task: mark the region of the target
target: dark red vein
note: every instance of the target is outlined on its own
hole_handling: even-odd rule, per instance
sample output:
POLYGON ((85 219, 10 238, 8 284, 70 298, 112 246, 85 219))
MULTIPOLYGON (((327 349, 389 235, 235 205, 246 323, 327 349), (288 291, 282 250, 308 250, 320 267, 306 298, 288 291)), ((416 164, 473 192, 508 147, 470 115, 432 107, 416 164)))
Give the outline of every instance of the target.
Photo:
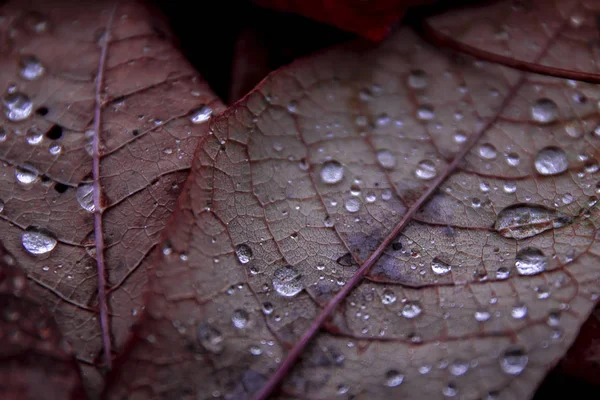
MULTIPOLYGON (((473 135, 469 139, 466 144, 442 173, 433 180, 426 191, 408 210, 401 220, 376 249, 364 262, 356 273, 329 302, 315 319, 311 325, 290 350, 284 361, 256 395, 253 400, 266 400, 281 383, 288 374, 308 344, 318 332, 332 313, 358 284, 368 272, 385 250, 413 218, 415 214, 438 189, 441 184, 456 170, 459 164, 492 125, 496 123, 502 113, 526 79, 524 74, 512 87, 500 106, 494 117, 488 121, 473 135)), ((550 45, 564 28, 564 23, 550 39, 536 58, 537 61, 546 53, 550 45)))
POLYGON ((99 138, 101 130, 102 103, 102 97, 107 54, 110 37, 110 30, 117 6, 116 3, 109 17, 105 32, 101 40, 101 51, 96 79, 95 95, 94 118, 93 124, 94 134, 92 141, 92 152, 93 164, 92 168, 93 180, 94 224, 94 229, 98 282, 98 295, 99 315, 102 340, 104 351, 104 358, 105 366, 110 369, 112 366, 112 357, 108 309, 108 303, 106 287, 106 269, 104 257, 104 252, 105 246, 103 232, 103 207, 101 203, 100 164, 100 142, 99 138))

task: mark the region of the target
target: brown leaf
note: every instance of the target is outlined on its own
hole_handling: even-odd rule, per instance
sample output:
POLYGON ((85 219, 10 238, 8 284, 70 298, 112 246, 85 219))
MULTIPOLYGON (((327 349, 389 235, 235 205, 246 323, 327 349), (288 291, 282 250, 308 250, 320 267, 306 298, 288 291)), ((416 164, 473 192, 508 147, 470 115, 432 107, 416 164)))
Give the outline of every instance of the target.
MULTIPOLYGON (((443 397, 529 399, 541 380, 566 351, 598 299, 600 288, 597 197, 600 136, 594 132, 599 120, 595 106, 600 97, 596 85, 531 74, 436 49, 405 28, 373 50, 362 43, 334 49, 273 73, 258 88, 212 123, 212 133, 202 143, 150 277, 152 293, 130 354, 113 374, 108 398, 190 398, 203 397, 264 399, 282 383, 276 398, 422 399, 443 397)), ((551 53, 561 31, 552 31, 533 57, 533 63, 551 53)))
POLYGON ((15 260, 0 243, 0 307, 2 314, 0 322, 0 395, 2 399, 11 400, 42 399, 81 399, 85 398, 78 368, 69 345, 63 338, 52 316, 31 291, 26 276, 16 264, 15 260))
POLYGON ((0 55, 0 78, 3 101, 0 125, 0 171, 2 182, 0 186, 0 238, 34 283, 32 289, 53 313, 63 334, 73 345, 84 370, 87 385, 99 392, 100 379, 96 366, 106 366, 113 355, 119 353, 133 322, 143 307, 142 295, 149 255, 159 238, 186 177, 198 138, 206 132, 209 111, 219 112, 223 107, 168 39, 160 20, 136 2, 81 2, 40 0, 26 3, 15 1, 3 5, 2 39, 5 44, 0 55))

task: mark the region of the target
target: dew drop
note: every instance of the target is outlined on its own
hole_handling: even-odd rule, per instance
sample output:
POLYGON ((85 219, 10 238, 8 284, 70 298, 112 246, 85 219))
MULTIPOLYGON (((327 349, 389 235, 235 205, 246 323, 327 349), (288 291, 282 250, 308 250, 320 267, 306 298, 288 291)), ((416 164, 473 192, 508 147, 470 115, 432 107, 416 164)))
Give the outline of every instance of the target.
POLYGON ((506 350, 503 354, 500 359, 500 366, 504 372, 510 375, 517 375, 521 374, 524 370, 528 362, 528 357, 523 349, 519 347, 514 347, 506 350))
POLYGON ((339 162, 335 161, 328 161, 323 164, 320 172, 320 176, 323 182, 327 184, 334 184, 338 183, 343 179, 344 173, 344 168, 339 162))
POLYGON ((45 71, 44 67, 41 63, 38 58, 32 55, 26 55, 21 57, 20 64, 20 70, 19 72, 21 77, 27 80, 33 80, 37 79, 42 76, 45 71))
POLYGON ((522 275, 534 275, 542 272, 547 268, 548 259, 541 250, 533 247, 527 247, 518 251, 515 260, 515 265, 519 274, 522 275))
POLYGON ((558 108, 555 102, 547 98, 543 98, 536 101, 531 108, 531 117, 533 121, 543 124, 553 123, 558 117, 558 108))
POLYGON ((467 138, 467 136, 462 132, 456 132, 453 137, 453 139, 455 142, 460 144, 466 142, 467 138))
POLYGON ((396 387, 402 384, 404 378, 405 377, 396 370, 390 370, 386 372, 386 380, 385 382, 386 386, 391 387, 396 387))
POLYGON ((437 176, 437 171, 435 165, 432 161, 428 160, 423 160, 419 162, 415 171, 415 175, 419 178, 425 180, 431 180, 437 176))
POLYGON ((374 192, 368 192, 365 196, 365 198, 366 202, 371 203, 375 202, 377 198, 374 192))
POLYGON ((518 166, 520 163, 520 158, 518 154, 516 153, 511 153, 513 152, 506 154, 506 161, 508 165, 513 166, 518 166))
POLYGON ((521 319, 525 317, 526 317, 528 310, 527 306, 521 303, 520 303, 512 307, 511 314, 511 316, 516 319, 521 319))
POLYGON ((490 160, 495 159, 497 156, 497 152, 496 148, 492 145, 488 143, 484 143, 486 144, 483 144, 479 147, 478 152, 479 156, 483 159, 490 160))
POLYGON ((36 145, 42 142, 43 138, 43 133, 36 130, 31 130, 27 133, 26 138, 26 140, 28 144, 32 145, 36 145))
POLYGON ((389 289, 385 289, 382 293, 381 298, 381 302, 385 305, 389 305, 395 303, 397 299, 397 297, 393 291, 389 289))
POLYGON ((468 371, 469 367, 469 362, 465 360, 459 359, 450 364, 449 369, 450 373, 455 376, 461 376, 465 374, 468 371))
POLYGON ((264 302, 266 303, 263 303, 262 310, 265 315, 269 315, 272 314, 274 308, 273 307, 272 303, 268 302, 264 302))
POLYGON ((244 244, 241 244, 236 247, 235 252, 239 262, 242 264, 245 264, 249 262, 252 258, 253 254, 252 250, 248 245, 244 244))
POLYGON ((539 151, 535 156, 534 163, 537 172, 543 175, 557 175, 567 170, 568 164, 566 153, 563 149, 555 147, 546 147, 539 151))
POLYGON ((3 201, 1 199, 0 201, 0 214, 4 209, 5 205, 3 201))
POLYGON ((24 184, 31 184, 37 179, 38 175, 37 171, 36 171, 32 169, 17 167, 15 170, 15 176, 18 182, 24 184))
POLYGON ((420 315, 422 311, 422 308, 420 303, 416 301, 407 301, 409 302, 405 303, 402 309, 402 316, 403 316, 410 319, 414 318, 420 315))
POLYGON ((93 195, 93 184, 86 183, 79 186, 76 191, 76 198, 80 206, 85 210, 93 213, 95 209, 93 195))
POLYGON ((487 311, 483 310, 479 310, 474 313, 475 320, 479 322, 484 322, 489 320, 491 316, 491 314, 487 311))
POLYGON ((289 102, 287 106, 287 110, 291 113, 295 113, 297 110, 298 105, 296 101, 293 100, 289 102))
POLYGON ((388 169, 393 169, 396 164, 396 159, 394 155, 388 150, 381 150, 377 152, 377 158, 378 162, 383 168, 388 169))
POLYGON ((289 266, 279 268, 274 272, 273 287, 277 293, 285 297, 292 297, 296 295, 303 290, 303 287, 300 275, 294 267, 289 266))
POLYGON ((503 190, 507 193, 514 193, 516 190, 516 183, 512 181, 507 181, 509 182, 505 182, 503 186, 503 190))
POLYGON ((419 120, 426 121, 433 120, 431 119, 435 118, 435 114, 433 106, 429 105, 423 105, 418 108, 417 113, 417 117, 419 120))
POLYGON ((431 264, 431 268, 434 273, 438 275, 441 275, 449 273, 452 269, 452 266, 441 259, 437 257, 434 257, 431 264))
POLYGON ((31 101, 28 96, 20 92, 8 93, 3 99, 3 101, 5 108, 5 114, 9 120, 14 121, 19 121, 23 120, 27 118, 31 115, 33 109, 33 105, 31 101))
POLYGON ((442 392, 444 396, 449 397, 455 397, 458 392, 454 384, 450 383, 442 389, 442 392))
POLYGON ((210 106, 206 105, 202 105, 202 106, 192 112, 190 116, 190 119, 192 123, 197 124, 203 123, 209 120, 210 119, 213 112, 213 110, 210 106))
POLYGON ((382 200, 387 201, 388 201, 392 198, 393 194, 391 190, 392 189, 384 189, 381 195, 382 200))
POLYGON ((521 239, 534 236, 550 229, 563 227, 571 222, 572 218, 556 211, 539 205, 531 204, 516 204, 505 208, 498 213, 494 227, 501 235, 508 238, 521 239))
POLYGON ((360 201, 356 198, 350 198, 345 201, 345 209, 349 212, 354 213, 359 211, 361 205, 360 201))
POLYGON ((496 277, 497 279, 502 280, 507 279, 510 275, 510 271, 508 268, 504 267, 499 267, 496 272, 496 277))
POLYGON ((411 71, 408 77, 408 86, 414 89, 423 89, 428 86, 428 81, 426 73, 422 70, 415 70, 411 71))
POLYGON ((200 343, 204 348, 210 352, 217 354, 223 351, 224 345, 224 339, 220 331, 215 328, 209 324, 204 322, 198 323, 197 332, 197 336, 200 343))
POLYGON ((576 120, 568 121, 565 125, 565 131, 570 137, 574 138, 578 138, 582 137, 584 133, 583 128, 580 122, 576 120))
POLYGON ((51 155, 58 155, 60 154, 62 150, 62 146, 58 144, 52 144, 49 148, 48 150, 51 155))
POLYGON ((249 322, 249 315, 247 311, 240 309, 235 309, 232 315, 232 322, 234 327, 238 329, 241 329, 246 328, 249 322))
POLYGON ((22 235, 22 245, 29 253, 37 255, 45 254, 51 251, 55 248, 57 244, 57 240, 50 235, 50 234, 38 229, 34 228, 28 228, 22 235))

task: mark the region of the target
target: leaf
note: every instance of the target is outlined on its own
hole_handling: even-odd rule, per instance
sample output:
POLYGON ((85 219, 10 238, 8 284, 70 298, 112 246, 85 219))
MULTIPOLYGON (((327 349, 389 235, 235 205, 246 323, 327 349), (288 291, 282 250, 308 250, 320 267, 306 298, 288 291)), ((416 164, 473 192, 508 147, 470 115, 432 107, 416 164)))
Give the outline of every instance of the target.
POLYGON ((0 125, 0 180, 0 238, 28 274, 34 292, 53 313, 63 334, 72 344, 84 371, 87 388, 98 392, 101 382, 98 373, 121 349, 133 322, 143 307, 142 292, 146 282, 146 269, 149 257, 170 215, 187 174, 198 138, 206 132, 208 111, 219 112, 223 107, 186 61, 176 50, 153 14, 135 2, 29 2, 27 6, 15 1, 3 5, 1 73, 3 107, 0 125), (94 137, 98 139, 98 152, 93 145, 94 137), (106 310, 101 328, 103 305, 106 310))
MULTIPOLYGON (((150 275, 150 291, 146 312, 125 357, 111 376, 107 398, 267 398, 388 398, 415 399, 444 397, 518 399, 530 398, 540 381, 567 350, 598 299, 600 289, 597 234, 598 145, 596 102, 600 94, 594 85, 527 73, 431 47, 408 29, 402 29, 376 48, 362 43, 336 48, 275 72, 244 99, 211 123, 212 134, 203 140, 150 275)), ((560 31, 551 31, 531 62, 551 53, 560 31)))
POLYGON ((80 399, 85 398, 78 368, 69 345, 62 337, 54 320, 49 312, 31 292, 26 276, 17 266, 14 259, 0 243, 0 299, 2 314, 0 321, 0 357, 1 361, 0 392, 3 399, 80 399))

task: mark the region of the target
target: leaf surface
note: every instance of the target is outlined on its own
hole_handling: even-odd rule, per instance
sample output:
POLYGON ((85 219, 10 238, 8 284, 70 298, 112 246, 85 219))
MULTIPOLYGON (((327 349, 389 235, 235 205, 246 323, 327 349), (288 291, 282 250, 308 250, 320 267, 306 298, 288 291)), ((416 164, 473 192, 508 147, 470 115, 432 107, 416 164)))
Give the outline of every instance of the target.
POLYGON ((14 1, 2 5, 2 52, 0 56, 0 81, 3 99, 0 127, 0 205, 0 238, 27 273, 35 293, 54 314, 61 331, 72 344, 86 375, 87 384, 99 391, 100 379, 96 366, 106 366, 114 355, 119 353, 132 324, 143 308, 142 293, 146 280, 146 263, 172 210, 187 175, 197 141, 207 130, 208 109, 218 113, 223 107, 173 45, 161 21, 149 10, 135 2, 109 2, 31 1, 26 4, 14 1), (106 307, 104 328, 98 320, 103 303, 106 307), (207 118, 197 117, 203 106, 207 118), (99 288, 106 292, 99 296, 99 288))
MULTIPOLYGON (((598 146, 596 102, 600 94, 594 85, 527 73, 433 48, 404 28, 375 49, 360 43, 338 48, 283 68, 211 124, 213 133, 203 140, 150 278, 151 296, 130 354, 113 376, 108 398, 209 398, 303 398, 391 398, 414 399, 447 397, 517 399, 531 397, 539 382, 566 351, 595 304, 600 290, 597 233, 598 146)), ((557 26, 540 45, 532 63, 552 52, 565 24, 557 26)))

